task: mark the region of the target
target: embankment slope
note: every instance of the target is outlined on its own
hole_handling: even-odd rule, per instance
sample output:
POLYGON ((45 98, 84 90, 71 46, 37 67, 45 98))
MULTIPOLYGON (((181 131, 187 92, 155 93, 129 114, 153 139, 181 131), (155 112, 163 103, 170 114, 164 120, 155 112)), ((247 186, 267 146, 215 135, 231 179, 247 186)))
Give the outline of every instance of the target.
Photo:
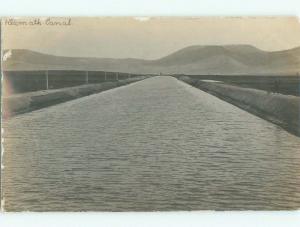
POLYGON ((193 80, 187 77, 183 77, 179 79, 191 85, 209 93, 223 100, 228 102, 264 119, 276 124, 295 135, 300 136, 300 97, 288 95, 284 95, 276 93, 272 93, 265 91, 254 89, 248 88, 244 88, 227 84, 215 82, 207 82, 199 80, 193 80))
POLYGON ((147 78, 145 77, 138 77, 134 78, 112 82, 107 82, 96 84, 91 84, 73 87, 52 90, 48 90, 19 94, 6 97, 2 97, 3 108, 2 109, 2 117, 5 119, 12 117, 12 116, 28 112, 46 107, 74 99, 108 90, 114 88, 132 83, 147 78))

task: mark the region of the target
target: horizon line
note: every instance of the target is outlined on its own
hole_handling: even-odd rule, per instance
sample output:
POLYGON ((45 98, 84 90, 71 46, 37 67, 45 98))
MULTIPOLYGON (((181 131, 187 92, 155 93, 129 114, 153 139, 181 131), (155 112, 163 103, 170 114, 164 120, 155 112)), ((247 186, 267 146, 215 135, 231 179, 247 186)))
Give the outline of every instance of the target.
POLYGON ((226 44, 224 45, 192 45, 181 48, 174 51, 167 55, 163 56, 159 58, 153 59, 147 59, 130 57, 120 58, 105 57, 87 56, 73 56, 63 55, 59 55, 48 53, 41 51, 30 49, 23 48, 9 49, 2 49, 3 51, 3 57, 8 51, 15 50, 25 50, 41 54, 46 55, 57 57, 76 58, 85 58, 104 59, 108 59, 125 60, 130 59, 148 61, 153 61, 162 59, 178 52, 185 49, 192 47, 217 47, 236 46, 247 46, 252 47, 258 50, 263 52, 270 53, 282 52, 291 50, 295 49, 300 48, 300 46, 296 46, 288 49, 283 49, 279 50, 271 51, 264 50, 255 46, 256 45, 248 44, 226 44))

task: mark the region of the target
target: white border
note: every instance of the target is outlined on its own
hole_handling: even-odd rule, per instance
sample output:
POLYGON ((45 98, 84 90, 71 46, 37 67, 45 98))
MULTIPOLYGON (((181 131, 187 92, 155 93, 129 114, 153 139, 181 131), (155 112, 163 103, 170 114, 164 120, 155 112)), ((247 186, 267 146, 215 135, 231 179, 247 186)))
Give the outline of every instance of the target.
POLYGON ((89 16, 246 16, 250 16, 261 15, 265 16, 284 15, 300 15, 299 0, 71 0, 11 0, 0 0, 0 16, 7 16, 89 16))
POLYGON ((139 212, 135 213, 131 212, 123 213, 97 213, 93 212, 71 213, 17 213, 6 213, 0 215, 0 222, 2 227, 16 227, 20 226, 25 227, 55 227, 59 226, 84 227, 97 227, 101 226, 108 227, 153 227, 194 227, 198 226, 209 227, 217 227, 221 226, 230 227, 291 227, 299 227, 300 219, 299 212, 249 212, 221 212, 203 211, 201 212, 153 212, 145 213, 139 212))

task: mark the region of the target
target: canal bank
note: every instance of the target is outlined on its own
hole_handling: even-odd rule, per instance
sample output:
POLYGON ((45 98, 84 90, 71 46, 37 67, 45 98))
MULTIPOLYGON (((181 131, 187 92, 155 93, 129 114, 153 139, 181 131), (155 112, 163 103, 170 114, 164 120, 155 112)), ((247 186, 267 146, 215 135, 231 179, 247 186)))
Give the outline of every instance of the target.
POLYGON ((300 97, 288 95, 284 95, 276 93, 272 93, 265 91, 254 89, 248 88, 244 88, 236 86, 225 84, 221 82, 213 81, 196 80, 186 77, 179 78, 179 79, 189 84, 213 95, 219 98, 236 106, 273 123, 283 128, 289 132, 295 135, 300 136, 300 97))
POLYGON ((28 112, 46 107, 60 103, 75 99, 97 93, 114 88, 125 85, 142 80, 147 77, 137 77, 118 81, 98 83, 99 84, 91 84, 65 88, 60 89, 46 90, 31 92, 3 97, 3 101, 2 116, 4 119, 9 118, 16 115, 28 112))

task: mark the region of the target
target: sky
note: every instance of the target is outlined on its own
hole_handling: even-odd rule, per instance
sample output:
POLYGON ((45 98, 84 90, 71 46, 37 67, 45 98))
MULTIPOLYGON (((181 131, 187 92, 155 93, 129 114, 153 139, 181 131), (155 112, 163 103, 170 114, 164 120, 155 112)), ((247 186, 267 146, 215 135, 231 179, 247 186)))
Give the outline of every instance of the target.
POLYGON ((288 49, 300 46, 300 19, 296 17, 213 17, 193 18, 189 17, 133 18, 129 17, 67 18, 24 18, 7 18, 2 21, 3 35, 3 49, 28 49, 45 53, 63 56, 88 57, 127 58, 156 59, 163 57, 185 47, 192 45, 216 45, 239 44, 249 44, 266 51, 272 51, 288 49), (35 20, 40 23, 32 24, 35 20))

